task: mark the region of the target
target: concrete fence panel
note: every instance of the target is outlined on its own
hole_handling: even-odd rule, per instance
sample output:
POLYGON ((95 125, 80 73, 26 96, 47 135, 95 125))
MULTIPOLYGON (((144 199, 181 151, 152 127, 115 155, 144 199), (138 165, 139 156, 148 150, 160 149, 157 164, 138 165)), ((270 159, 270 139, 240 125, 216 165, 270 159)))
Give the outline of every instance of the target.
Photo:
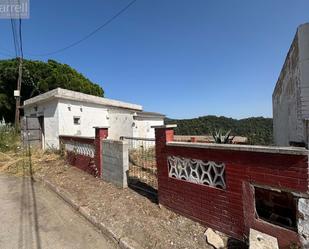
POLYGON ((119 187, 123 188, 127 187, 127 173, 129 165, 128 154, 128 143, 125 141, 113 140, 107 139, 102 141, 102 166, 101 164, 102 170, 102 177, 104 181, 110 182, 114 184, 119 187))

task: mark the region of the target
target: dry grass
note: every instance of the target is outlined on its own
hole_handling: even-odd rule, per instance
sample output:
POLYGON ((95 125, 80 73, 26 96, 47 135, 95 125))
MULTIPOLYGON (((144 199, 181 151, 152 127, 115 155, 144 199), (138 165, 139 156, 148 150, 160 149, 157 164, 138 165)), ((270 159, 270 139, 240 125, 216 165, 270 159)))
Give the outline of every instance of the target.
POLYGON ((45 152, 39 149, 31 149, 31 154, 27 149, 14 152, 16 151, 9 151, 5 153, 0 152, 0 172, 12 174, 17 176, 34 174, 42 169, 46 163, 57 162, 61 159, 59 155, 54 153, 45 152))

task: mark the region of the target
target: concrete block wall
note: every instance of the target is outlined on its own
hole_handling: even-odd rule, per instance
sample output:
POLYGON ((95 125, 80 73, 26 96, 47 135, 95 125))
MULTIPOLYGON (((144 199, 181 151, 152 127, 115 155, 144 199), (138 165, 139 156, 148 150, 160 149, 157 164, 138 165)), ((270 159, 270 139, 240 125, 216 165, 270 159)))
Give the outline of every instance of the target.
MULTIPOLYGON (((158 172, 158 195, 160 203, 179 213, 202 223, 207 226, 223 232, 238 239, 243 239, 249 235, 249 229, 252 228, 278 238, 280 248, 284 248, 294 242, 304 244, 303 237, 308 236, 303 224, 296 231, 272 224, 258 218, 255 208, 254 186, 261 186, 272 189, 282 190, 294 193, 295 197, 300 196, 308 200, 308 151, 304 149, 290 149, 253 146, 204 144, 194 143, 173 142, 173 127, 162 127, 156 128, 156 153, 158 172), (168 161, 169 156, 222 163, 225 165, 225 177, 226 188, 222 189, 170 177, 168 161)), ((298 219, 298 225, 308 218, 298 219)), ((309 204, 305 200, 301 203, 309 204)))
POLYGON ((102 143, 102 177, 104 181, 110 182, 114 184, 119 187, 123 188, 127 187, 127 172, 129 168, 128 149, 128 143, 124 141, 116 140, 112 140, 106 139, 101 141, 102 143))

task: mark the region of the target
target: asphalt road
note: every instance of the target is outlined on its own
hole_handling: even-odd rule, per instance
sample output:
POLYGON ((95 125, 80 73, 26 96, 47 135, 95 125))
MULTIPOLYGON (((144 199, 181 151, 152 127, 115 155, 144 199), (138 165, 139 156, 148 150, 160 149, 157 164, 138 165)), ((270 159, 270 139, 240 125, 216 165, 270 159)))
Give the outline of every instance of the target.
POLYGON ((118 247, 107 239, 82 217, 78 215, 75 211, 53 193, 46 189, 40 183, 34 183, 27 177, 16 177, 4 175, 0 175, 0 249, 43 249, 47 248, 60 249, 74 248, 75 249, 85 249, 89 248, 94 249, 98 248, 107 249, 115 249, 118 247))

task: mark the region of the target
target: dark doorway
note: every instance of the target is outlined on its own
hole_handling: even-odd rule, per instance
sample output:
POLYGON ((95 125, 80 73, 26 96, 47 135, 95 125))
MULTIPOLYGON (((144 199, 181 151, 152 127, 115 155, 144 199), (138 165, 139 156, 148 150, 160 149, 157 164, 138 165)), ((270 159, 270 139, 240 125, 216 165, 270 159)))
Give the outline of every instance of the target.
POLYGON ((297 198, 291 193, 283 191, 278 191, 255 187, 255 205, 257 214, 259 218, 273 224, 293 230, 296 230, 297 222, 296 216, 297 210, 297 198))

